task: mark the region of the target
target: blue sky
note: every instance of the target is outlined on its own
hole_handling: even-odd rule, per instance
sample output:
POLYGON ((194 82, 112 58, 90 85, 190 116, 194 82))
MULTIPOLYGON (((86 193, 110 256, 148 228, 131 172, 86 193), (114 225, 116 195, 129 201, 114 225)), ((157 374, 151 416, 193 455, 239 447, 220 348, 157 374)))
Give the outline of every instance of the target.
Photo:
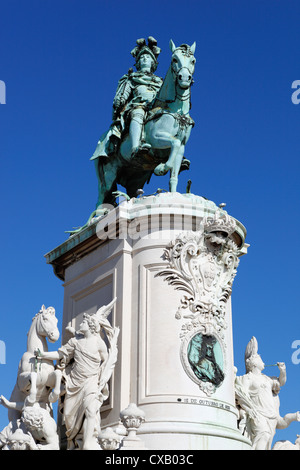
MULTIPOLYGON (((26 347, 26 335, 34 315, 43 304, 56 307, 60 328, 63 305, 63 288, 43 256, 66 239, 64 231, 83 224, 96 205, 97 185, 93 163, 89 161, 99 137, 110 125, 112 103, 118 80, 134 63, 130 53, 138 38, 153 35, 162 49, 157 74, 164 77, 170 61, 169 39, 177 44, 197 42, 191 115, 196 123, 184 154, 191 160, 191 171, 182 174, 178 190, 184 192, 188 178, 192 178, 192 192, 212 200, 217 204, 224 202, 229 213, 241 221, 248 230, 249 255, 242 257, 233 288, 233 327, 235 363, 240 374, 244 373, 244 350, 253 334, 257 338, 261 355, 267 364, 282 361, 286 363, 288 381, 281 391, 281 415, 300 409, 300 366, 292 362, 292 343, 300 338, 299 308, 298 304, 300 255, 298 247, 300 224, 299 154, 300 106, 291 102, 293 80, 300 80, 300 3, 295 0, 213 0, 157 1, 53 0, 0 0, 0 79, 6 83, 6 105, 0 105, 1 256, 0 281, 1 288, 0 309, 1 320, 0 339, 6 344, 6 364, 0 364, 0 393, 8 397, 14 385, 18 363, 26 347)), ((293 443, 300 430, 300 423, 294 423, 288 430, 277 432, 276 439, 290 439, 293 443)), ((167 178, 153 177, 145 192, 150 193, 161 187, 167 188, 167 178)), ((0 407, 0 429, 7 424, 6 410, 0 407)), ((272 368, 264 371, 269 374, 276 372, 272 368)))

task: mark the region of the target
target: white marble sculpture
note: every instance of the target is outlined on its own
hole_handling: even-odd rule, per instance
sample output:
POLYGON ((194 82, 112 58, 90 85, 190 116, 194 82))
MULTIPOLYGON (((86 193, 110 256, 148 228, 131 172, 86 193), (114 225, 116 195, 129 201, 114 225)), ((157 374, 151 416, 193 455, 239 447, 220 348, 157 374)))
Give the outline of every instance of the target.
POLYGON ((49 360, 58 360, 60 367, 64 369, 63 376, 65 384, 65 394, 62 401, 62 409, 68 442, 68 449, 78 448, 85 450, 100 449, 97 438, 100 432, 100 407, 109 394, 108 383, 114 368, 117 358, 117 343, 119 328, 111 326, 107 318, 115 303, 115 298, 109 305, 101 307, 94 315, 84 314, 79 330, 70 340, 57 351, 47 352, 36 351, 37 357, 49 360), (108 349, 105 342, 101 337, 101 331, 105 331, 109 347, 108 349))
POLYGON ((0 434, 0 448, 7 450, 40 449, 59 449, 56 425, 52 415, 52 403, 58 399, 60 391, 61 371, 56 369, 52 361, 41 358, 37 359, 35 353, 36 348, 44 354, 48 351, 47 339, 51 342, 57 341, 59 337, 59 331, 57 327, 58 320, 55 315, 55 310, 52 306, 47 308, 43 305, 38 313, 34 316, 27 338, 27 350, 23 355, 19 364, 17 380, 9 401, 1 394, 0 403, 8 409, 9 424, 0 434))
POLYGON ((17 410, 21 412, 21 419, 10 422, 9 426, 0 435, 0 444, 1 442, 1 435, 4 435, 4 440, 2 437, 2 445, 7 447, 7 450, 59 450, 59 440, 57 432, 57 426, 55 421, 48 410, 40 406, 38 402, 32 404, 27 396, 24 402, 19 403, 8 401, 4 396, 0 396, 0 403, 9 409, 13 410, 17 410))
POLYGON ((270 450, 276 429, 282 429, 286 428, 294 421, 300 421, 300 412, 286 414, 283 418, 280 415, 280 404, 278 395, 281 387, 286 383, 286 369, 285 364, 281 362, 277 363, 279 370, 279 377, 269 377, 262 373, 265 366, 258 352, 258 344, 256 338, 252 337, 246 348, 245 356, 246 374, 242 376, 237 376, 235 382, 236 397, 237 405, 240 411, 240 418, 239 427, 242 432, 249 437, 252 443, 252 448, 256 450, 270 450))
POLYGON ((236 227, 236 222, 227 212, 218 207, 213 216, 205 216, 202 221, 202 230, 196 231, 188 231, 178 234, 176 239, 168 244, 164 252, 164 258, 168 263, 167 267, 159 271, 157 275, 164 277, 166 281, 176 289, 184 292, 175 315, 176 319, 180 321, 185 320, 182 326, 180 334, 182 342, 180 355, 185 372, 199 387, 206 395, 212 396, 224 381, 224 361, 226 345, 225 334, 228 325, 226 319, 227 303, 232 291, 232 286, 239 262, 240 249, 231 237, 236 227))
POLYGON ((240 252, 236 244, 230 237, 236 226, 233 218, 228 215, 226 211, 217 209, 213 217, 205 217, 202 222, 204 230, 184 232, 178 235, 176 239, 169 244, 164 251, 164 259, 168 261, 169 265, 166 269, 161 270, 158 275, 164 277, 166 281, 177 289, 185 292, 175 316, 177 319, 186 318, 191 319, 199 318, 203 333, 208 334, 216 332, 222 335, 227 326, 225 320, 226 303, 232 292, 232 286, 237 270, 240 252))
POLYGON ((275 442, 274 446, 273 446, 272 450, 300 450, 300 435, 297 435, 297 437, 294 444, 287 440, 283 440, 275 442))
POLYGON ((100 446, 103 450, 116 450, 119 448, 122 437, 118 434, 110 427, 109 427, 102 431, 101 431, 99 435, 98 434, 98 439, 100 446))
MULTIPOLYGON (((31 405, 36 402, 41 403, 45 408, 51 402, 57 401, 60 390, 60 378, 61 374, 59 370, 55 370, 54 363, 50 360, 36 359, 34 352, 37 348, 43 353, 48 351, 47 339, 51 342, 56 342, 59 337, 59 331, 57 327, 58 320, 55 315, 55 310, 52 306, 47 308, 43 305, 40 310, 34 317, 29 331, 27 337, 27 349, 20 361, 18 370, 17 381, 9 400, 17 403, 24 402, 27 395, 31 405)), ((21 411, 18 408, 10 409, 8 414, 9 420, 18 419, 21 415, 21 411)))

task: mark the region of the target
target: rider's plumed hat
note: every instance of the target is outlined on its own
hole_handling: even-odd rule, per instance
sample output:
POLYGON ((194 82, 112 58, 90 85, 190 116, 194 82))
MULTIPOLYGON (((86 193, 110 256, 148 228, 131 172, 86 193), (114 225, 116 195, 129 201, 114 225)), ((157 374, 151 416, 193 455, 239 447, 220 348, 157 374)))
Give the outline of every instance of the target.
POLYGON ((151 36, 149 36, 148 39, 148 46, 145 39, 141 38, 136 41, 137 46, 131 51, 131 55, 135 58, 137 64, 138 62, 140 57, 144 54, 148 54, 152 57, 154 64, 154 70, 155 70, 158 64, 157 60, 159 53, 160 55, 161 50, 157 45, 157 40, 151 36))

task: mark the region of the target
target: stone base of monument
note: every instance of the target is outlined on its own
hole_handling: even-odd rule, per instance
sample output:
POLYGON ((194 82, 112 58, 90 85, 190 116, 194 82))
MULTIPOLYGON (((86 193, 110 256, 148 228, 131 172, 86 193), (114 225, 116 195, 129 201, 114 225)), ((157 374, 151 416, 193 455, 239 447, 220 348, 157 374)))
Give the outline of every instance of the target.
MULTIPOLYGON (((121 204, 105 216, 91 222, 89 226, 46 255, 47 262, 53 265, 56 275, 64 281, 64 299, 63 332, 68 325, 77 329, 85 312, 94 313, 102 305, 118 297, 109 321, 120 328, 117 363, 109 384, 110 396, 101 408, 101 426, 116 428, 119 422, 119 414, 132 402, 145 413, 145 420, 137 431, 144 449, 251 449, 251 443, 237 430, 238 413, 235 403, 231 300, 231 290, 240 256, 246 253, 245 237, 246 231, 243 225, 210 201, 191 194, 161 193, 153 196, 134 198, 121 204)), ((134 441, 122 441, 128 450, 134 449, 134 441)), ((63 342, 68 340, 68 333, 64 333, 63 342)))
POLYGON ((118 449, 121 450, 126 450, 130 451, 135 450, 147 450, 143 442, 140 438, 134 437, 136 438, 127 438, 123 440, 120 448, 118 449))

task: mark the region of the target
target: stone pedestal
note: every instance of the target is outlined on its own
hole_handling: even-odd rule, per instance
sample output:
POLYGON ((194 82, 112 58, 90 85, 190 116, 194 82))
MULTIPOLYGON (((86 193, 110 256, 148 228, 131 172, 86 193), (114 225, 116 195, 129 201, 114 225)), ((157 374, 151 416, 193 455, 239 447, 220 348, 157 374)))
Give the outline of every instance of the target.
MULTIPOLYGON (((119 356, 110 385, 110 397, 102 408, 102 427, 118 427, 120 410, 134 402, 145 414, 145 421, 137 431, 147 449, 250 449, 250 443, 237 430, 237 411, 235 407, 232 326, 230 295, 239 257, 246 252, 244 241, 246 232, 242 224, 231 217, 212 202, 191 194, 161 193, 154 196, 143 197, 126 201, 79 233, 72 236, 63 244, 46 255, 47 262, 53 265, 56 275, 64 281, 64 299, 63 330, 69 325, 78 328, 84 312, 93 313, 102 305, 107 304, 116 296, 117 300, 110 323, 120 327, 119 356)), ((65 334, 63 343, 69 338, 65 334)))

